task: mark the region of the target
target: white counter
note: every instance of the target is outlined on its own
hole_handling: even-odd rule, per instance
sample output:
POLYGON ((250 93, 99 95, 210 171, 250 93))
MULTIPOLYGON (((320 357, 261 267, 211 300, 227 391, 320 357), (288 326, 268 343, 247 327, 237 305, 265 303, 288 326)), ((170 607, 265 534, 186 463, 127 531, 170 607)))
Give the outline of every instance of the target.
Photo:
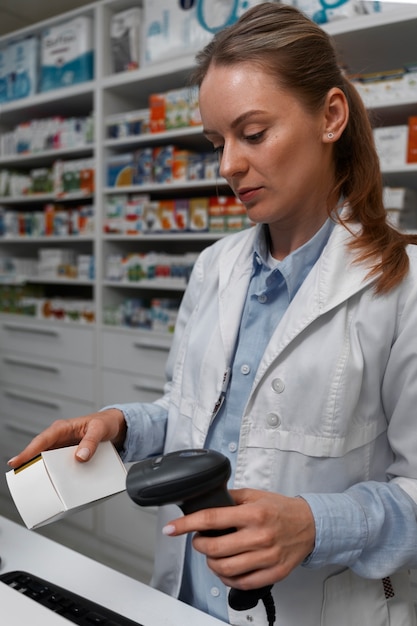
MULTIPOLYGON (((224 623, 190 607, 125 575, 67 548, 0 516, 0 573, 15 570, 23 570, 29 572, 90 599, 145 626, 183 626, 183 624, 198 624, 198 626, 219 626, 224 623)), ((25 623, 30 623, 34 626, 59 626, 69 622, 11 589, 1 587, 0 592, 0 623, 6 623, 10 626, 21 626, 25 623), (8 619, 3 622, 4 614, 8 619)))

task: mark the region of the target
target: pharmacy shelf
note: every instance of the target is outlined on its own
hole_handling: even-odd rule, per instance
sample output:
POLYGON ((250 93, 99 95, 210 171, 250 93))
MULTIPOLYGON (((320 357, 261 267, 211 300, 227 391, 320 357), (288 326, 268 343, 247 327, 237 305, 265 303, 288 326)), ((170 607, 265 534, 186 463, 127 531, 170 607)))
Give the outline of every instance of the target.
POLYGON ((202 143, 206 143, 208 148, 212 150, 212 146, 208 141, 204 139, 201 126, 186 128, 180 128, 158 133, 146 133, 128 137, 112 139, 105 139, 104 144, 105 148, 117 149, 121 149, 139 146, 145 146, 167 144, 175 142, 181 142, 181 145, 188 147, 196 146, 201 147, 202 143))
POLYGON ((95 240, 93 235, 77 235, 65 236, 52 235, 48 236, 38 236, 40 237, 31 236, 0 237, 0 244, 7 244, 16 245, 25 244, 23 245, 32 244, 36 245, 53 243, 51 244, 70 243, 91 243, 95 240))
POLYGON ((383 178, 386 185, 396 187, 407 187, 417 190, 417 164, 408 164, 404 166, 389 167, 384 167, 382 171, 383 178))
POLYGON ((155 242, 160 243, 176 241, 179 242, 198 242, 202 241, 213 242, 222 237, 227 236, 228 233, 223 232, 219 233, 215 233, 204 231, 199 232, 188 233, 165 233, 132 235, 114 234, 103 234, 102 239, 105 241, 116 241, 124 242, 128 241, 149 242, 155 242))
POLYGON ((215 190, 220 187, 224 188, 228 187, 227 182, 223 179, 219 179, 215 180, 207 180, 181 181, 169 183, 154 183, 139 185, 112 187, 106 187, 104 190, 105 194, 109 195, 126 193, 129 194, 147 193, 170 194, 182 191, 201 191, 213 189, 215 190))
POLYGON ((371 114, 371 120, 374 126, 379 125, 381 120, 383 120, 385 125, 397 125, 401 124, 409 117, 417 114, 417 98, 406 98, 393 101, 388 101, 374 104, 368 107, 371 114))
POLYGON ((90 112, 95 108, 95 96, 97 89, 96 81, 91 81, 68 87, 65 87, 7 103, 0 104, 0 129, 6 124, 10 126, 17 124, 23 121, 27 121, 32 118, 49 117, 59 114, 65 116, 75 116, 90 112))
POLYGON ((0 196, 0 204, 4 205, 27 204, 29 205, 37 203, 47 203, 52 202, 61 203, 79 201, 87 201, 93 199, 93 194, 73 193, 64 195, 48 193, 50 194, 30 194, 22 196, 0 196))
POLYGON ((17 166, 22 167, 26 165, 32 167, 39 167, 50 163, 59 159, 69 159, 73 157, 92 156, 94 152, 94 146, 91 144, 87 144, 67 148, 31 153, 13 154, 0 157, 0 169, 2 166, 13 167, 17 166))
POLYGON ((167 279, 157 279, 147 280, 143 279, 138 281, 118 281, 104 280, 103 285, 114 288, 144 289, 152 292, 156 290, 171 291, 184 291, 187 283, 183 280, 167 279))
POLYGON ((417 6, 412 4, 398 4, 398 8, 384 9, 381 2, 382 12, 334 21, 323 26, 324 30, 334 37, 341 60, 351 71, 365 73, 376 71, 397 69, 406 63, 416 61, 415 50, 417 15, 417 6))

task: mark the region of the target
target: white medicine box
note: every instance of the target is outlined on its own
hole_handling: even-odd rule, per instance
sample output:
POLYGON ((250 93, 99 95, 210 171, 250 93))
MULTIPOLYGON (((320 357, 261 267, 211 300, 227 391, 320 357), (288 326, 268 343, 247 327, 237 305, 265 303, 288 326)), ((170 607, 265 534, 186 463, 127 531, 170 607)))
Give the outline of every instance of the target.
POLYGON ((144 63, 152 63, 194 53, 204 47, 212 38, 216 32, 236 22, 245 11, 265 0, 236 0, 232 2, 228 0, 199 0, 199 2, 184 2, 169 0, 144 0, 143 32, 144 36, 144 63))
POLYGON ((7 484, 15 504, 27 528, 31 529, 39 527, 57 520, 72 512, 83 509, 96 502, 125 490, 126 476, 126 469, 114 447, 110 442, 101 442, 93 457, 87 462, 83 463, 76 460, 74 454, 77 446, 45 451, 21 467, 6 473, 7 484))
POLYGON ((94 79, 94 55, 93 32, 93 23, 91 18, 87 16, 81 16, 44 29, 41 36, 40 65, 40 91, 44 92, 59 88, 64 87, 94 79))

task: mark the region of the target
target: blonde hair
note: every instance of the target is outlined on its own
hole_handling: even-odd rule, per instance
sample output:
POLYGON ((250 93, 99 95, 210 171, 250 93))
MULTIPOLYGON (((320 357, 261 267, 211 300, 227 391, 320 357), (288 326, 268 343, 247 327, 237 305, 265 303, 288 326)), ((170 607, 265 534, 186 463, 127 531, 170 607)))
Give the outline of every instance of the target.
MULTIPOLYGON (((356 261, 369 263, 370 275, 376 277, 375 289, 377 293, 385 293, 400 283, 408 272, 409 262, 405 247, 409 243, 417 243, 417 237, 398 232, 387 223, 387 216, 383 203, 383 187, 378 155, 375 148, 371 124, 367 112, 357 91, 341 69, 333 42, 324 30, 292 6, 278 3, 266 2, 255 6, 244 13, 235 24, 218 32, 209 44, 196 57, 197 66, 191 78, 193 83, 200 86, 211 64, 223 66, 232 65, 247 61, 258 64, 265 70, 273 74, 280 85, 296 93, 307 109, 313 112, 319 110, 323 105, 329 90, 337 86, 344 92, 349 106, 349 121, 340 139, 334 145, 335 185, 328 197, 341 197, 349 203, 350 210, 342 223, 349 229, 349 223, 359 222, 362 226, 360 234, 355 237, 350 245, 357 251, 356 261)), ((342 221, 335 213, 335 206, 328 206, 328 212, 333 218, 342 221)))

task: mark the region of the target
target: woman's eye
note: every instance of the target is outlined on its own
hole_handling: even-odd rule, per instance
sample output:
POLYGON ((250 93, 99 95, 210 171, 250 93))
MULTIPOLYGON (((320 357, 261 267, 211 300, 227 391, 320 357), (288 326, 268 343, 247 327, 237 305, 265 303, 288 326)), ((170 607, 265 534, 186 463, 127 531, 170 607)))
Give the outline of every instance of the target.
POLYGON ((249 142, 254 143, 261 141, 264 135, 264 131, 261 131, 253 134, 245 135, 245 140, 249 142))
POLYGON ((221 155, 223 151, 224 146, 222 145, 218 146, 213 146, 213 152, 216 154, 221 155))

